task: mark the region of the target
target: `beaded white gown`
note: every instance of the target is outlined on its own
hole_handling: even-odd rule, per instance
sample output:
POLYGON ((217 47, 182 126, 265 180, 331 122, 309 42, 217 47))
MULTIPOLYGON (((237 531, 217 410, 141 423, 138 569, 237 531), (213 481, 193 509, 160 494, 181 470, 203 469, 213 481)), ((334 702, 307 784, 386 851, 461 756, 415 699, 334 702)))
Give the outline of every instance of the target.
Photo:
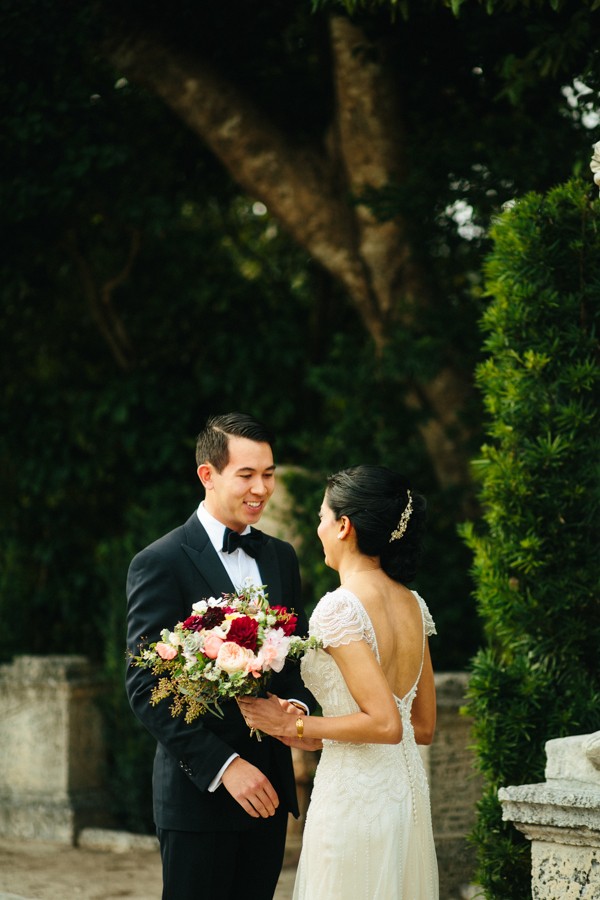
MULTIPOLYGON (((432 831, 428 783, 414 735, 411 719, 411 706, 417 691, 418 679, 404 698, 396 698, 403 725, 403 741, 395 745, 350 743, 325 740, 315 778, 305 825, 302 848, 292 900, 439 900, 438 871, 432 831)), ((341 587, 321 598, 310 619, 310 634, 319 637, 325 646, 337 646, 361 639, 366 640, 379 660, 379 654, 374 629, 364 607, 353 593, 341 587)), ((324 716, 339 716, 357 712, 358 708, 333 658, 322 650, 310 650, 302 660, 302 678, 321 706, 324 716)), ((435 632, 434 622, 422 598, 414 591, 423 617, 423 654, 426 636, 435 632)))

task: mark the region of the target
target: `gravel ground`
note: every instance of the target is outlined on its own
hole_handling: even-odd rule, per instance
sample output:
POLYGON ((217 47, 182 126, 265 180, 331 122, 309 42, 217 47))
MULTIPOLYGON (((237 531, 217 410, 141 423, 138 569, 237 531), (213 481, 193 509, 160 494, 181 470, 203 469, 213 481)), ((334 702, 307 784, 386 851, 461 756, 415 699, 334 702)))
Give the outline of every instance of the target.
MULTIPOLYGON (((61 845, 48 842, 0 838, 0 900, 98 900, 160 900, 161 892, 160 860, 156 842, 148 838, 136 841, 135 836, 117 833, 83 831, 79 847, 61 845)), ((296 848, 288 846, 285 863, 274 900, 291 900, 295 874, 296 848)))

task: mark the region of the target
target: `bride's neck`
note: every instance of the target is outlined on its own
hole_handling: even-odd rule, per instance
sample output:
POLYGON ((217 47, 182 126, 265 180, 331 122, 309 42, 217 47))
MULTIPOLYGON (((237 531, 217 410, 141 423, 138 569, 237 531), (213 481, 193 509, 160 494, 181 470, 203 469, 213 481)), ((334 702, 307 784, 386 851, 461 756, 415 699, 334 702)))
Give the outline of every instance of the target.
POLYGON ((362 557, 350 560, 339 568, 340 583, 342 586, 348 581, 357 575, 381 570, 380 562, 378 558, 362 557))

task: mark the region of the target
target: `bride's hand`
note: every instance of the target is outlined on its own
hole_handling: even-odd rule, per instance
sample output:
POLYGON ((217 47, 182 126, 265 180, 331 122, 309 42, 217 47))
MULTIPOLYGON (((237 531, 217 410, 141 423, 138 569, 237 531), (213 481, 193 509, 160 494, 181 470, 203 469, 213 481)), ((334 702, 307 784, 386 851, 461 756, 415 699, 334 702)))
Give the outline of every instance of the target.
POLYGON ((302 738, 294 737, 276 736, 282 743, 289 747, 307 751, 317 751, 322 749, 323 743, 321 739, 311 738, 302 738))
MULTIPOLYGON (((290 724, 291 720, 287 707, 292 705, 285 701, 281 700, 273 694, 269 694, 268 699, 244 697, 238 699, 238 703, 245 719, 249 726, 269 735, 277 737, 283 736, 287 733, 291 734, 290 724)), ((299 713, 296 708, 291 707, 297 717, 299 713)))

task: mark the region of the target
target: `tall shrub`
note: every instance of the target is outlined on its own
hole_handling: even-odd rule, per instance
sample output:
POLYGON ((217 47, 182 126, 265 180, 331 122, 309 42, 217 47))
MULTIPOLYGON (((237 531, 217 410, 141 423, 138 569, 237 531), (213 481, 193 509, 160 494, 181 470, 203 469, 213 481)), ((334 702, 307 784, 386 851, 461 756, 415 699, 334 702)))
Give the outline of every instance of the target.
POLYGON ((486 288, 491 300, 482 320, 487 358, 478 366, 477 377, 488 415, 487 440, 476 463, 484 512, 481 522, 462 529, 474 557, 475 594, 485 634, 485 645, 473 662, 468 711, 474 716, 478 762, 486 783, 474 836, 479 858, 478 878, 488 897, 515 900, 530 897, 529 845, 512 824, 502 822, 497 790, 501 786, 543 781, 546 740, 600 729, 600 610, 598 600, 598 462, 600 458, 598 391, 600 379, 597 332, 600 303, 600 202, 593 200, 587 185, 573 180, 543 195, 529 194, 501 216, 492 229, 493 249, 486 264, 486 288))

